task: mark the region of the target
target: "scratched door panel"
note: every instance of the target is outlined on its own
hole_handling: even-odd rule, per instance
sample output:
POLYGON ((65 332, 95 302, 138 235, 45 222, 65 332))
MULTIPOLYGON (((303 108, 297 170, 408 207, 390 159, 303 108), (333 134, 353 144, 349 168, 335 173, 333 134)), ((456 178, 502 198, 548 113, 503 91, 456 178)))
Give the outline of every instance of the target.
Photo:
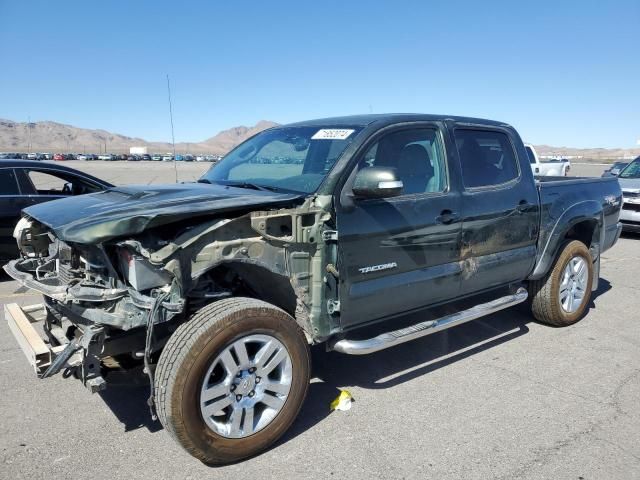
POLYGON ((535 259, 539 217, 539 205, 537 189, 530 176, 529 164, 517 157, 508 131, 485 129, 460 128, 454 131, 457 148, 460 158, 464 189, 462 196, 462 271, 461 294, 470 294, 509 283, 523 280, 531 272, 535 259))

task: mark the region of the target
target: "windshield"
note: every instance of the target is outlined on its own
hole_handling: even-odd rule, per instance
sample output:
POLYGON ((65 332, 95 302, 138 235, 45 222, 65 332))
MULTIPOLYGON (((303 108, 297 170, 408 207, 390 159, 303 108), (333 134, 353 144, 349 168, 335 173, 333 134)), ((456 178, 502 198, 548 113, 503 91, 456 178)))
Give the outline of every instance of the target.
POLYGON ((626 167, 622 170, 618 176, 620 178, 640 178, 640 157, 632 162, 626 167))
POLYGON ((362 128, 351 126, 325 128, 317 127, 284 127, 271 129, 260 133, 241 144, 233 150, 201 177, 200 182, 237 186, 249 188, 279 190, 300 193, 311 193, 316 190, 346 148, 353 140, 362 128))

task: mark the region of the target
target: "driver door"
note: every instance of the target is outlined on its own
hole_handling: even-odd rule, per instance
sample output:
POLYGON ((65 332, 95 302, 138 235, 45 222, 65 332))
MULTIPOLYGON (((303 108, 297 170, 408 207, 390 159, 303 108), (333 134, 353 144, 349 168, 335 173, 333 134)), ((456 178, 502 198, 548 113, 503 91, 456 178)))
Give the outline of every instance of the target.
POLYGON ((359 159, 355 168, 360 169, 376 166, 395 168, 404 186, 404 193, 392 198, 353 199, 352 205, 340 204, 337 208, 338 250, 338 268, 340 272, 340 316, 342 327, 347 329, 357 325, 411 311, 458 296, 460 288, 461 200, 459 187, 450 181, 457 175, 449 175, 449 167, 444 151, 443 137, 440 128, 433 124, 421 124, 410 128, 406 127, 389 131, 373 140, 359 159))

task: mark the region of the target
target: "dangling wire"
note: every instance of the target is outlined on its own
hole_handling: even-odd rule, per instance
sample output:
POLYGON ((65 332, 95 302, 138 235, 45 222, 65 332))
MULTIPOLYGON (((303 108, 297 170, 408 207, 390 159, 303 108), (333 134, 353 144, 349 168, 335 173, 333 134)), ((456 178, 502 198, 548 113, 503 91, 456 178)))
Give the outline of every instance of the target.
POLYGON ((150 356, 151 356, 154 326, 159 313, 160 308, 165 299, 170 295, 168 291, 160 294, 155 300, 149 312, 147 323, 144 357, 144 365, 146 374, 149 378, 150 386, 150 395, 147 401, 147 403, 150 409, 151 416, 154 421, 158 419, 155 411, 154 378, 154 372, 152 369, 150 356))

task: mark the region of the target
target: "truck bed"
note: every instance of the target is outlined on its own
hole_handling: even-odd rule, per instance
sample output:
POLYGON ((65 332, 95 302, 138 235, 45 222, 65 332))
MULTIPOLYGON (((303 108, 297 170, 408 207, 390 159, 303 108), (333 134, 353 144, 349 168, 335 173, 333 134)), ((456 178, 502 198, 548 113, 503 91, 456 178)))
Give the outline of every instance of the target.
POLYGON ((603 180, 609 181, 613 180, 617 181, 616 177, 578 177, 556 176, 535 176, 536 183, 552 184, 556 184, 560 183, 565 184, 597 183, 599 183, 603 180))
POLYGON ((617 177, 535 177, 541 208, 537 260, 537 266, 531 278, 536 278, 555 258, 556 250, 559 245, 561 232, 567 231, 568 222, 577 222, 583 219, 593 218, 593 212, 602 211, 601 217, 600 236, 597 240, 598 250, 592 253, 597 256, 611 247, 615 242, 620 231, 618 223, 620 206, 622 201, 622 196, 617 177))

